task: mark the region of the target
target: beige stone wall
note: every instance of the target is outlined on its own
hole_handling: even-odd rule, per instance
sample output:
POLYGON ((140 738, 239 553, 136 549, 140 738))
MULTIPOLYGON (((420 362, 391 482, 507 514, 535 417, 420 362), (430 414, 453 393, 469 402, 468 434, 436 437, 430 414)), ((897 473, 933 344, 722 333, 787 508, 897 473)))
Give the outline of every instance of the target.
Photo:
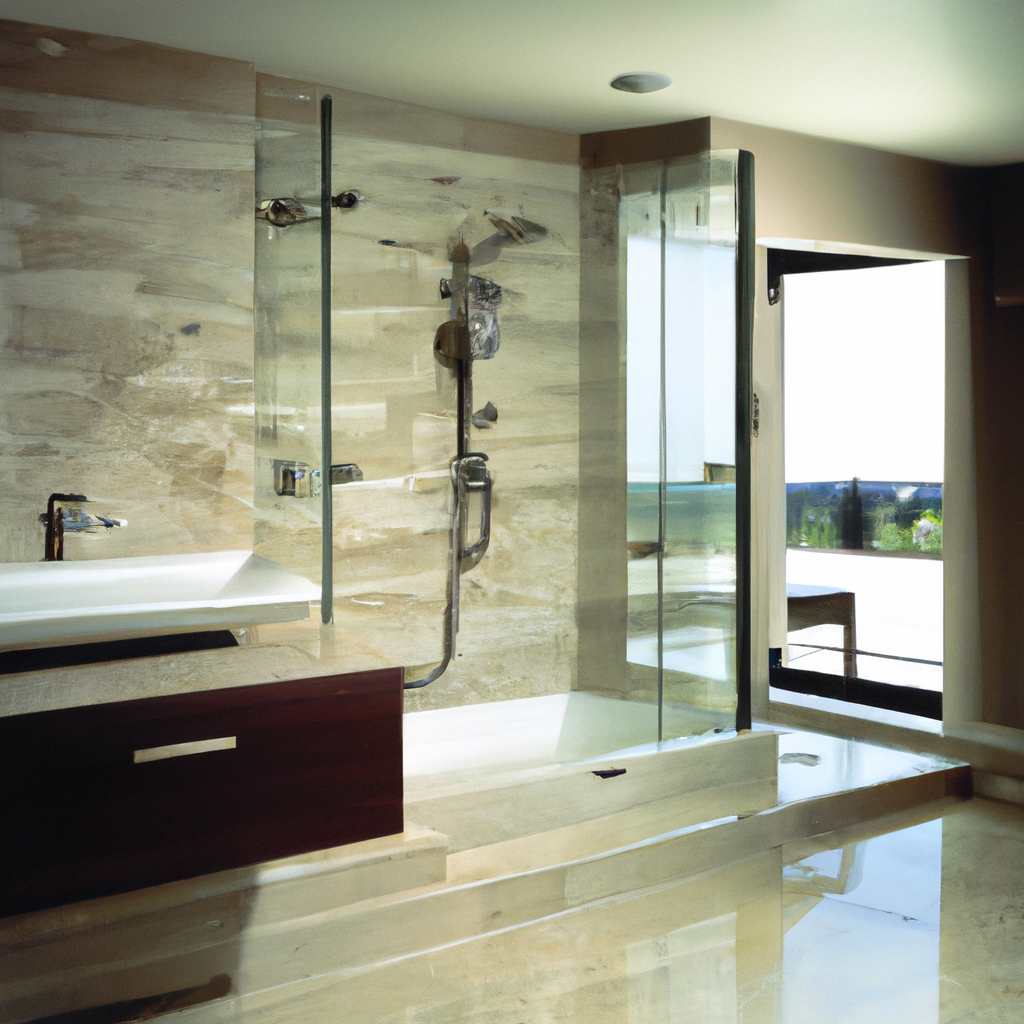
POLYGON ((713 149, 745 149, 755 154, 756 237, 798 239, 910 251, 915 253, 966 254, 963 205, 964 173, 962 168, 828 139, 717 118, 710 118, 710 143, 713 149))
POLYGON ((43 556, 43 527, 36 521, 51 491, 79 492, 97 500, 88 510, 129 521, 125 529, 68 537, 67 558, 84 559, 251 547, 252 537, 252 285, 253 77, 251 65, 128 41, 0 21, 0 382, 0 562, 35 561, 43 556))

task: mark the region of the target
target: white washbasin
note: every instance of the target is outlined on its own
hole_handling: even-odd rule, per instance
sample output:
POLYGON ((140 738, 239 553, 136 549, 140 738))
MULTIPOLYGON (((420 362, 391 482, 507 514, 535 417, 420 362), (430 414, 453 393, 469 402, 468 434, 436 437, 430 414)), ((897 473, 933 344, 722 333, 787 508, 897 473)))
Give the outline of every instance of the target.
POLYGON ((79 561, 0 564, 0 648, 55 644, 79 638, 96 640, 101 636, 127 636, 247 626, 308 618, 310 601, 320 601, 321 587, 281 566, 248 551, 218 552, 79 561))

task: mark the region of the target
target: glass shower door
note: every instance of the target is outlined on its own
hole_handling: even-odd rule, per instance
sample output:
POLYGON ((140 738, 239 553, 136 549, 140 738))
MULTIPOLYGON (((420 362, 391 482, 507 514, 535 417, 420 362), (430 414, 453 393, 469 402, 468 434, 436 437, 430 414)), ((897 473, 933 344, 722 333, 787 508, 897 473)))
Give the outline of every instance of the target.
POLYGON ((440 660, 448 569, 451 492, 449 461, 456 452, 455 376, 436 361, 433 346, 436 328, 451 317, 450 301, 439 294, 439 282, 452 276, 447 245, 463 229, 467 211, 443 184, 421 171, 430 160, 421 147, 330 131, 332 205, 325 259, 321 235, 320 180, 323 104, 317 90, 262 90, 257 152, 257 287, 256 420, 258 453, 257 550, 326 586, 325 617, 332 624, 318 635, 322 657, 333 637, 344 638, 346 664, 362 667, 403 664, 414 679, 416 667, 440 660), (329 408, 330 446, 321 443, 322 409, 329 408), (329 300, 322 310, 324 266, 329 267, 329 300), (329 349, 322 349, 321 323, 327 323, 329 349))
POLYGON ((316 475, 321 465, 320 326, 321 269, 318 210, 320 130, 317 97, 286 91, 257 94, 256 174, 254 406, 255 428, 254 551, 319 584, 321 580, 322 515, 316 475))
POLYGON ((711 152, 670 162, 624 168, 620 226, 626 251, 627 419, 628 668, 634 697, 658 702, 661 739, 749 724, 749 653, 748 644, 750 349, 749 289, 750 213, 739 201, 748 171, 745 153, 711 152))
MULTIPOLYGON (((423 678, 443 657, 452 583, 458 593, 459 571, 452 572, 449 552, 453 494, 452 459, 476 447, 471 393, 472 359, 456 350, 461 342, 478 344, 477 359, 496 353, 501 289, 473 259, 471 244, 495 232, 480 208, 479 215, 467 212, 467 188, 454 186, 470 177, 458 155, 414 144, 337 133, 334 137, 335 182, 360 197, 357 204, 334 219, 332 228, 334 373, 331 386, 334 462, 353 467, 347 481, 334 487, 335 619, 338 629, 354 635, 382 661, 389 659, 408 666, 407 680, 423 678), (460 399, 470 415, 459 417, 460 399)), ((478 539, 486 495, 473 493, 457 530, 459 548, 470 548, 478 539)), ((486 408, 478 418, 488 428, 486 408)))

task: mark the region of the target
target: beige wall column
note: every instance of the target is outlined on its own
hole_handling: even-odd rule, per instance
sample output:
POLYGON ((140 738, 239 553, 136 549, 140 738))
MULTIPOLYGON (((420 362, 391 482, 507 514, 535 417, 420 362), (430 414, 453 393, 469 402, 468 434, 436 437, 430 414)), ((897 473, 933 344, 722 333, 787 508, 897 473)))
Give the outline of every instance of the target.
POLYGON ((944 725, 948 728, 982 718, 981 645, 978 576, 978 530, 973 389, 972 384, 969 305, 969 261, 947 260, 946 269, 945 457, 943 507, 944 617, 943 686, 944 725))
POLYGON ((578 689, 628 696, 629 682, 626 664, 627 602, 625 318, 625 288, 619 254, 618 174, 614 167, 581 173, 579 471, 578 608, 578 689))

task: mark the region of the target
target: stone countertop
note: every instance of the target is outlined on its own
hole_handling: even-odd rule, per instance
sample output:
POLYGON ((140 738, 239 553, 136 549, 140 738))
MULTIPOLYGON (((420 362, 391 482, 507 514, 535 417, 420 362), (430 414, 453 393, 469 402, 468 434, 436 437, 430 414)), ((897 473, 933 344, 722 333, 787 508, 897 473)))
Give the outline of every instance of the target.
POLYGON ((82 706, 368 670, 383 667, 380 653, 355 643, 338 644, 333 627, 325 627, 313 618, 304 621, 261 627, 252 641, 236 647, 113 661, 0 676, 0 717, 82 706))

